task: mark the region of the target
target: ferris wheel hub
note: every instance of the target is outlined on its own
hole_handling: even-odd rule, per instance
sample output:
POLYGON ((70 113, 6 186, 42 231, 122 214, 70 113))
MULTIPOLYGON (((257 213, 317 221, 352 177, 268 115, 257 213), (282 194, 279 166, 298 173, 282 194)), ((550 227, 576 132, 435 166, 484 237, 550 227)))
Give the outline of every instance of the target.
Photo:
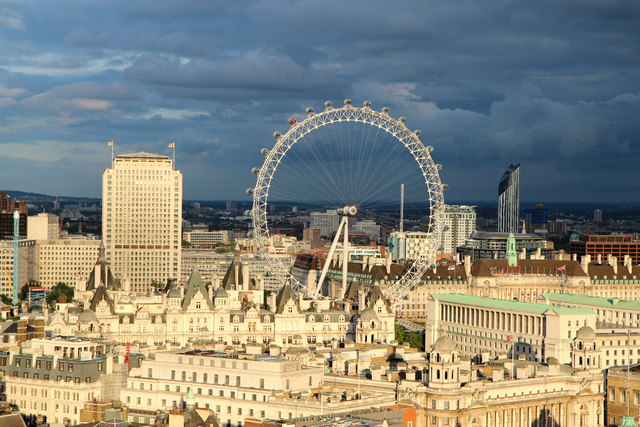
POLYGON ((357 207, 353 205, 349 206, 344 206, 344 207, 337 210, 339 215, 344 216, 355 216, 357 213, 357 207))

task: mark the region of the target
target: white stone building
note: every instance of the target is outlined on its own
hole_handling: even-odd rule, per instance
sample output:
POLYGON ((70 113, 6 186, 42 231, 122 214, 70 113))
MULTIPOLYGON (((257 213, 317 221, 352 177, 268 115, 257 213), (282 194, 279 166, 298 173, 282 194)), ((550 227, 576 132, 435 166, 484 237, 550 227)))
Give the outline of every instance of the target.
POLYGON ((52 240, 59 239, 60 235, 59 228, 60 228, 59 221, 59 217, 50 213, 40 213, 36 215, 27 217, 27 239, 42 240, 52 240))
POLYGON ((456 254, 456 247, 464 244, 466 239, 476 230, 476 217, 475 206, 457 205, 445 205, 442 217, 443 228, 441 242, 442 248, 441 253, 450 255, 456 254))
POLYGON ((165 284, 169 278, 179 279, 180 273, 182 206, 182 174, 173 168, 172 160, 166 156, 141 152, 132 154, 120 155, 115 158, 112 168, 106 169, 103 175, 102 231, 107 260, 112 263, 116 277, 131 280, 132 291, 147 291, 153 288, 153 283, 165 284))
POLYGON ((308 300, 297 297, 288 285, 276 293, 271 293, 266 301, 263 282, 251 276, 246 266, 236 257, 222 281, 206 287, 198 271, 193 272, 185 286, 175 285, 169 289, 151 294, 135 294, 129 284, 114 277, 104 257, 100 257, 85 287, 77 287, 76 298, 80 300, 83 311, 77 315, 70 308, 50 315, 46 329, 55 334, 76 334, 109 338, 118 343, 135 343, 140 346, 153 347, 167 345, 181 347, 203 343, 223 342, 227 344, 240 346, 249 343, 277 344, 286 347, 305 345, 328 345, 349 340, 366 343, 375 342, 389 343, 394 339, 394 315, 389 304, 376 285, 368 292, 352 288, 346 301, 308 300))

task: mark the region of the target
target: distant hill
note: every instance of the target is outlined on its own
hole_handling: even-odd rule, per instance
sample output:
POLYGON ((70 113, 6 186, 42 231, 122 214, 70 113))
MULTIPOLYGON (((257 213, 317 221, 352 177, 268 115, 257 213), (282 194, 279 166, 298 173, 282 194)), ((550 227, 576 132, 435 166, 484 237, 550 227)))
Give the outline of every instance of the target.
POLYGON ((0 192, 3 192, 9 195, 12 200, 29 201, 35 200, 44 201, 48 200, 52 201, 56 199, 56 198, 60 201, 78 200, 87 201, 99 201, 99 198, 84 197, 66 196, 54 196, 43 194, 12 190, 0 190, 0 192))

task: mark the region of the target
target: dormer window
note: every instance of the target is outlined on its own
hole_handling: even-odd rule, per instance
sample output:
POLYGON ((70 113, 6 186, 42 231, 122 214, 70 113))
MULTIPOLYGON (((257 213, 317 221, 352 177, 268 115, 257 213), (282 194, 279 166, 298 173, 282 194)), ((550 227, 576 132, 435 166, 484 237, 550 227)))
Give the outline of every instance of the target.
POLYGON ((310 322, 313 322, 314 321, 314 317, 315 316, 311 315, 308 317, 308 321, 310 322))
POLYGON ((196 301, 195 306, 196 309, 201 309, 201 301, 196 301))
POLYGON ((287 312, 290 314, 294 313, 293 312, 293 306, 289 305, 287 309, 287 312))
POLYGON ((266 322, 270 322, 270 318, 269 316, 265 316, 263 321, 266 322))

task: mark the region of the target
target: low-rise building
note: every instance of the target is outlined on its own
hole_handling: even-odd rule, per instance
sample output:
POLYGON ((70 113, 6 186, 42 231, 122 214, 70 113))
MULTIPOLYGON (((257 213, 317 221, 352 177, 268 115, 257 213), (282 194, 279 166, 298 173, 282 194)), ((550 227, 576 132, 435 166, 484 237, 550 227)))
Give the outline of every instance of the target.
POLYGON ((597 362, 597 351, 593 335, 586 330, 573 340, 569 364, 561 364, 552 356, 544 363, 528 360, 523 356, 513 359, 502 354, 499 358, 477 364, 462 356, 453 340, 443 334, 430 348, 428 367, 428 376, 421 381, 402 380, 399 384, 399 399, 409 399, 422 408, 427 427, 460 426, 475 427, 550 426, 603 426, 603 375, 597 362), (597 363, 586 366, 586 356, 597 363))
POLYGON ((503 353, 513 356, 524 355, 527 360, 546 361, 550 356, 562 363, 570 363, 571 343, 583 326, 596 330, 596 314, 592 308, 579 308, 487 298, 461 294, 444 294, 434 293, 428 297, 425 340, 425 348, 429 348, 442 336, 448 336, 464 356, 479 358, 483 360, 494 358, 503 353))
POLYGON ((22 351, 0 353, 0 371, 4 381, 7 401, 18 406, 21 413, 29 415, 45 415, 52 426, 61 426, 66 423, 77 424, 80 418, 80 412, 85 402, 95 399, 111 399, 118 398, 123 379, 126 378, 126 370, 114 369, 114 357, 109 343, 101 340, 89 340, 78 338, 58 338, 51 339, 44 338, 30 340, 30 346, 23 346, 22 351))
POLYGON ((223 426, 241 426, 247 419, 260 420, 269 418, 288 419, 394 404, 395 400, 394 384, 385 389, 362 387, 362 396, 354 398, 355 382, 345 385, 335 381, 324 372, 324 363, 320 362, 318 366, 307 366, 300 361, 274 355, 235 353, 223 347, 221 351, 203 351, 157 352, 154 360, 145 360, 140 368, 131 371, 126 389, 121 392, 121 400, 130 407, 129 420, 146 423, 152 422, 156 409, 169 410, 174 407, 184 407, 191 398, 197 407, 213 410, 223 426))

